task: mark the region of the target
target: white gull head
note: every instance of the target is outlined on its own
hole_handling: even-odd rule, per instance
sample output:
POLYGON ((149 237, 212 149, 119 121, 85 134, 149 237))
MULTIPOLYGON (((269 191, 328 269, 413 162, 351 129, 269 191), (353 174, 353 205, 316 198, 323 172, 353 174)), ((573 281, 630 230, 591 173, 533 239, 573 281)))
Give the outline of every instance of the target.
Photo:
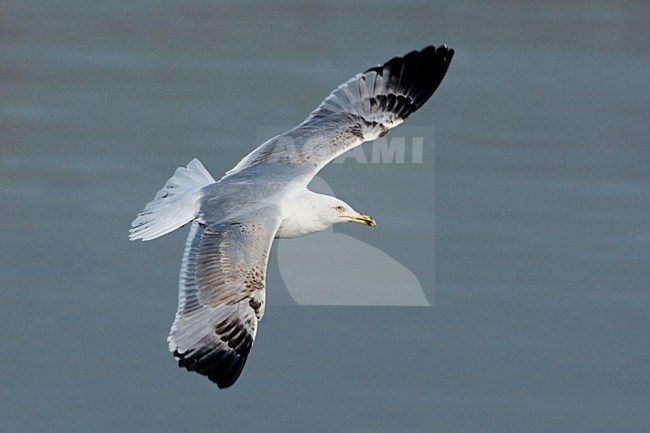
POLYGON ((303 194, 298 196, 291 200, 286 202, 285 217, 276 234, 276 238, 287 238, 298 237, 324 230, 334 225, 346 222, 355 222, 376 228, 376 223, 372 217, 358 212, 345 202, 335 197, 315 193, 308 190, 303 194))

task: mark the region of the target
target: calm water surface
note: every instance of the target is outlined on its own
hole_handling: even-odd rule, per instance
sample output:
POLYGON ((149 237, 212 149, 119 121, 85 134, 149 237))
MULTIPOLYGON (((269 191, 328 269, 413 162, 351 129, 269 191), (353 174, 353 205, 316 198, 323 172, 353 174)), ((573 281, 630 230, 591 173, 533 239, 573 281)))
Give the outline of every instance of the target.
POLYGON ((2 248, 0 252, 0 432, 160 432, 197 431, 324 432, 650 432, 650 345, 650 177, 649 6, 632 2, 495 2, 302 2, 231 4, 204 1, 108 2, 5 0, 0 5, 0 208, 2 248), (374 246, 389 245, 391 256, 413 267, 434 306, 416 308, 290 307, 276 264, 269 271, 269 307, 246 370, 234 388, 221 392, 201 377, 178 370, 164 342, 176 307, 176 281, 186 229, 151 243, 128 243, 128 223, 178 166, 197 156, 218 177, 257 144, 260 127, 297 124, 333 87, 364 68, 415 48, 444 41, 458 50, 448 75, 435 97, 404 126, 435 126, 435 146, 426 147, 422 164, 337 164, 322 173, 335 192, 378 219, 378 230, 341 229, 374 246))

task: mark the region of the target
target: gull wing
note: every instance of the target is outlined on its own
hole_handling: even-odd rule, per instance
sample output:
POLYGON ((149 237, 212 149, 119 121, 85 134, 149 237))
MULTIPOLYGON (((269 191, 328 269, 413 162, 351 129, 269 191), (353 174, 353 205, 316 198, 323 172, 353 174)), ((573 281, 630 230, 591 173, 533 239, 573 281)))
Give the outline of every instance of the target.
POLYGON ((187 240, 180 275, 178 311, 168 339, 170 351, 179 362, 179 366, 206 376, 221 388, 229 387, 235 382, 241 373, 256 335, 258 322, 264 314, 266 265, 272 242, 280 222, 278 212, 272 212, 263 217, 254 215, 244 221, 230 222, 208 225, 194 220, 187 240), (278 218, 267 216, 277 214, 278 218))
POLYGON ((383 136, 390 129, 398 125, 425 103, 438 87, 445 75, 455 51, 443 45, 437 48, 430 46, 418 51, 413 51, 402 57, 396 57, 382 65, 371 68, 357 75, 338 87, 297 127, 267 141, 248 155, 227 173, 226 177, 243 171, 262 168, 284 173, 292 177, 303 177, 305 185, 321 169, 332 160, 346 151, 365 142, 383 136))

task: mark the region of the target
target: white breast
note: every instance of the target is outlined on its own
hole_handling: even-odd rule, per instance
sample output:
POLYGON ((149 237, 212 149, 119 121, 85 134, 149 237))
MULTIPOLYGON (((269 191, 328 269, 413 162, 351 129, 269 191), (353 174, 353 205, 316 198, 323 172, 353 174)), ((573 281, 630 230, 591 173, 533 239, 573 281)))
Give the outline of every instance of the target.
POLYGON ((318 195, 306 190, 305 194, 299 196, 295 196, 282 203, 283 212, 285 216, 276 234, 276 238, 290 238, 302 236, 329 228, 332 224, 321 215, 322 209, 319 208, 318 201, 318 195))
POLYGON ((282 222, 276 234, 275 238, 290 238, 303 236, 312 233, 324 230, 330 226, 329 224, 325 224, 315 219, 303 214, 304 215, 291 215, 282 222))

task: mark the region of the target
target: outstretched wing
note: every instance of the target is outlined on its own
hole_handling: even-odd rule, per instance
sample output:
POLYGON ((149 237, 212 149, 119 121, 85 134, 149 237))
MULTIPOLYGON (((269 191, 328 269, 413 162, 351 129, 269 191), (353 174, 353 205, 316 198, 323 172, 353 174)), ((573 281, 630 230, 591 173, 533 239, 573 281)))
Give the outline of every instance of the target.
POLYGON ((179 305, 168 341, 170 350, 178 361, 180 366, 206 376, 221 388, 229 387, 237 380, 244 366, 256 334, 258 322, 264 314, 266 264, 271 245, 279 224, 279 219, 268 216, 247 221, 206 225, 194 220, 187 241, 182 263, 179 286, 179 305))
POLYGON ((454 53, 453 49, 443 46, 437 48, 430 46, 418 51, 413 51, 402 57, 396 57, 382 65, 371 68, 339 86, 297 127, 269 140, 253 151, 228 172, 226 176, 263 165, 280 165, 284 167, 273 167, 274 171, 284 172, 293 177, 303 175, 306 184, 326 164, 346 151, 365 142, 383 136, 389 129, 398 125, 426 102, 438 87, 446 73, 454 53))

